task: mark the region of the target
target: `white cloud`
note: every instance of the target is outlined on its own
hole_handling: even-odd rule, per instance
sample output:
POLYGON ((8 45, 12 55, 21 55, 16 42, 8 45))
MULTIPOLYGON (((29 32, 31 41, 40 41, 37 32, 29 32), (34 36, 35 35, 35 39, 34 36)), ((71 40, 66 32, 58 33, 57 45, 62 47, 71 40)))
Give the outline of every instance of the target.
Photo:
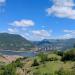
POLYGON ((6 1, 7 0, 0 0, 0 6, 4 5, 6 1))
POLYGON ((45 30, 34 30, 33 32, 32 30, 33 37, 39 39, 45 39, 50 38, 51 34, 52 31, 51 30, 49 34, 49 31, 45 30))
POLYGON ((73 8, 75 5, 74 0, 51 0, 53 1, 53 5, 45 11, 49 12, 48 13, 48 15, 51 15, 52 14, 58 17, 64 18, 75 19, 75 9, 73 8))
POLYGON ((75 35, 75 30, 64 30, 64 32, 69 33, 75 35))
POLYGON ((65 33, 67 33, 60 38, 68 39, 71 38, 75 38, 75 30, 64 30, 65 33))
POLYGON ((3 14, 5 11, 6 0, 0 0, 0 14, 3 14))
POLYGON ((73 38, 73 35, 69 34, 65 34, 65 35, 61 37, 64 39, 68 39, 73 38))
POLYGON ((24 20, 20 20, 12 22, 9 24, 11 25, 19 27, 25 27, 34 26, 35 23, 31 20, 27 20, 23 19, 24 20))
POLYGON ((8 28, 8 32, 11 33, 17 33, 17 29, 15 28, 8 28))

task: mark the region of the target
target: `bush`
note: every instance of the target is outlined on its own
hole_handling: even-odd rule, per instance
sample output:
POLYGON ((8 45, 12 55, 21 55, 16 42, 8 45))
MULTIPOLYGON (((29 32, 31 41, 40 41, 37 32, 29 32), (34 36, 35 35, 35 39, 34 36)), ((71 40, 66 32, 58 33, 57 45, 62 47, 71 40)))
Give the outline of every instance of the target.
POLYGON ((3 73, 3 75, 16 75, 16 67, 12 64, 8 64, 10 65, 5 66, 3 73))
POLYGON ((23 64, 21 60, 23 59, 20 58, 18 59, 17 60, 12 62, 11 65, 12 63, 15 67, 19 67, 22 68, 24 64, 23 64))
POLYGON ((23 68, 21 67, 23 67, 23 63, 19 60, 17 59, 13 64, 17 67, 23 68))
POLYGON ((23 63, 19 60, 21 59, 17 59, 17 60, 7 65, 0 67, 0 75, 16 75, 16 68, 18 67, 22 68, 23 67, 23 63))
POLYGON ((48 61, 48 57, 47 54, 46 54, 42 52, 42 54, 41 52, 38 56, 40 57, 42 63, 45 63, 43 62, 48 61))
POLYGON ((62 58, 62 61, 72 60, 73 62, 75 59, 75 49, 71 49, 71 50, 65 52, 62 58))
POLYGON ((52 57, 47 60, 51 61, 57 61, 59 59, 56 57, 52 57))
POLYGON ((37 60, 35 58, 34 61, 32 65, 33 66, 38 66, 39 64, 37 60))
POLYGON ((56 51, 56 54, 60 56, 63 56, 64 52, 62 51, 56 51))

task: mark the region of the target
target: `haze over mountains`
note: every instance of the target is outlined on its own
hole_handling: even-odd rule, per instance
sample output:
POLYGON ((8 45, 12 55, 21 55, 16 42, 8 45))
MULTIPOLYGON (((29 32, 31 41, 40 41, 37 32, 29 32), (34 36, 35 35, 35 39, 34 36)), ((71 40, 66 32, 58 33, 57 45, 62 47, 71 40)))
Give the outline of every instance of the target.
POLYGON ((72 48, 74 48, 75 46, 75 38, 70 38, 72 39, 45 39, 41 41, 36 41, 34 42, 39 49, 40 50, 66 50, 72 48))
POLYGON ((36 49, 37 46, 37 50, 44 50, 42 51, 47 50, 66 50, 72 48, 74 48, 75 46, 75 38, 67 39, 45 39, 41 41, 36 41, 32 42, 34 41, 29 41, 23 37, 19 35, 15 34, 1 33, 0 34, 0 50, 31 50, 36 49))

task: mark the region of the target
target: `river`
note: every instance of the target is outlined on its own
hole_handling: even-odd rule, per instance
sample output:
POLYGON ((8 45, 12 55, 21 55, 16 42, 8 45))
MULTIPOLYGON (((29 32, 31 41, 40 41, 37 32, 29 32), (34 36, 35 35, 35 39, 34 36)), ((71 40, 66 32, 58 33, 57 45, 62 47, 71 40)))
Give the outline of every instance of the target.
POLYGON ((32 57, 36 55, 36 52, 32 51, 19 51, 7 50, 0 50, 0 54, 5 55, 17 55, 27 57, 32 57))

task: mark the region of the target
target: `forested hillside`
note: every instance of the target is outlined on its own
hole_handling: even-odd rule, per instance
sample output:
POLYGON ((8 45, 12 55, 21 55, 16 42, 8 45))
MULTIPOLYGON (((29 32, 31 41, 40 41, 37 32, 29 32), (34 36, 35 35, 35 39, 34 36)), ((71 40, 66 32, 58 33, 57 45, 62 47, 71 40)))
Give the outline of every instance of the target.
POLYGON ((16 34, 12 34, 4 33, 0 33, 0 50, 29 50, 35 47, 34 46, 32 43, 21 36, 16 34))

